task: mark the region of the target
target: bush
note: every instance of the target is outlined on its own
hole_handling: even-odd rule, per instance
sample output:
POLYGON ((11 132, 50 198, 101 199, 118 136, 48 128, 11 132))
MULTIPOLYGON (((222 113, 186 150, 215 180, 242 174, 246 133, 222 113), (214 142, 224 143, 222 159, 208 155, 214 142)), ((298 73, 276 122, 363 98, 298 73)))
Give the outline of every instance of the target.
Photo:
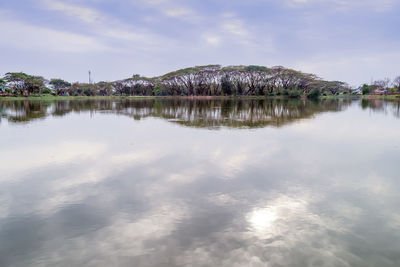
POLYGON ((221 87, 223 94, 227 95, 231 95, 231 94, 233 90, 233 84, 232 84, 228 75, 225 75, 221 80, 221 87))
POLYGON ((156 96, 166 96, 167 94, 167 90, 165 90, 165 89, 161 87, 160 83, 157 83, 153 90, 152 89, 152 94, 156 96))
POLYGON ((370 91, 370 86, 369 86, 366 84, 365 83, 362 87, 362 94, 364 95, 369 94, 371 90, 370 91))
POLYGON ((264 95, 264 89, 260 87, 258 87, 256 91, 256 94, 260 96, 260 95, 264 95))
POLYGON ((316 88, 312 89, 307 95, 307 98, 315 99, 320 97, 318 96, 322 95, 321 94, 320 90, 316 88))
POLYGON ((93 96, 94 94, 92 90, 87 88, 88 89, 84 89, 83 94, 87 96, 93 96))
POLYGON ((46 87, 42 87, 40 90, 41 94, 52 94, 52 90, 51 89, 46 87))
POLYGON ((290 90, 288 94, 289 97, 292 98, 300 98, 301 94, 302 93, 298 90, 290 90))

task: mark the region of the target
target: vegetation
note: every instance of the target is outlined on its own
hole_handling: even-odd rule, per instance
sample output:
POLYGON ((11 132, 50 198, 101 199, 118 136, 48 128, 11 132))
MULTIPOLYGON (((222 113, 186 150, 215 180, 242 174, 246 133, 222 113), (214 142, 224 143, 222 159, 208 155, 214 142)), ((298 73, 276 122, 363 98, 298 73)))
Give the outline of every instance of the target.
POLYGON ((28 95, 34 93, 41 93, 41 90, 44 86, 44 78, 40 76, 34 76, 30 75, 20 72, 19 73, 15 72, 9 73, 11 72, 7 73, 6 73, 3 79, 6 83, 7 87, 12 89, 12 93, 16 95, 23 95, 27 94, 28 95))
POLYGON ((307 97, 313 99, 319 98, 319 97, 321 94, 320 90, 317 88, 312 89, 308 94, 307 97))
POLYGON ((207 65, 181 69, 158 77, 148 78, 136 74, 127 79, 112 82, 84 83, 70 83, 61 79, 52 79, 48 81, 39 76, 34 76, 23 73, 7 73, 4 77, 5 85, 9 90, 9 95, 18 96, 28 96, 33 94, 50 93, 59 96, 271 96, 278 95, 297 98, 303 95, 313 97, 317 91, 326 95, 331 95, 341 92, 351 90, 345 83, 337 81, 325 81, 312 74, 308 74, 278 66, 270 68, 259 66, 234 66, 222 67, 218 65, 207 65))
POLYGON ((362 94, 365 95, 369 94, 371 91, 371 89, 369 85, 365 84, 364 84, 361 89, 362 90, 362 94))
POLYGON ((400 76, 399 76, 395 78, 392 84, 394 86, 392 87, 398 90, 396 91, 400 91, 400 76))
POLYGON ((391 83, 389 78, 386 78, 382 80, 378 80, 373 82, 370 83, 372 84, 363 84, 359 89, 363 96, 364 95, 399 95, 400 93, 400 76, 398 76, 391 83))
POLYGON ((68 82, 61 79, 51 79, 49 83, 51 85, 52 85, 57 95, 62 95, 66 94, 67 91, 70 87, 72 85, 68 82))

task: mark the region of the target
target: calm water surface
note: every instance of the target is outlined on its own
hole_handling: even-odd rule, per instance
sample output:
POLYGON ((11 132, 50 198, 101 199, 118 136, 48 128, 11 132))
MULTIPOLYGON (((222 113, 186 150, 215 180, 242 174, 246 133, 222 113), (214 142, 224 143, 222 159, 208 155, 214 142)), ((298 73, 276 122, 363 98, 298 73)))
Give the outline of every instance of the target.
POLYGON ((400 102, 357 100, 330 100, 318 102, 299 101, 227 100, 146 100, 63 101, 53 102, 30 101, 0 101, 0 266, 268 266, 400 266, 400 102))

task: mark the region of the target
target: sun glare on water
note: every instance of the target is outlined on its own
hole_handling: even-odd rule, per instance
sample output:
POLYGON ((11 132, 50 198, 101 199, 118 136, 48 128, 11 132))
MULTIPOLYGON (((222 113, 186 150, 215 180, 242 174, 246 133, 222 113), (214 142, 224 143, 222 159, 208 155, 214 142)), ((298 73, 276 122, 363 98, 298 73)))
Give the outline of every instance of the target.
POLYGON ((268 230, 271 227, 278 217, 276 212, 275 209, 271 208, 264 208, 260 209, 256 209, 250 213, 248 217, 248 221, 252 228, 258 232, 264 232, 268 230))

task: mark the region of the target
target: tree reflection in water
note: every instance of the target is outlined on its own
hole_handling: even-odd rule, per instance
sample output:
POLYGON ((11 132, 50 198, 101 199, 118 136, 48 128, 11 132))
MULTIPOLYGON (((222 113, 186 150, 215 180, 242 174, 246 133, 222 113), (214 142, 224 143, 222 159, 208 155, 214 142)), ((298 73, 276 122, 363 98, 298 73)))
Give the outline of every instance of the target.
MULTIPOLYGON (((341 111, 349 106, 355 100, 346 100, 342 99, 314 101, 283 99, 215 99, 184 99, 177 98, 173 99, 125 99, 95 100, 91 99, 81 100, 41 101, 36 100, 30 101, 0 101, 0 115, 9 121, 17 123, 26 122, 51 116, 64 116, 73 112, 111 113, 128 116, 138 120, 148 117, 155 117, 165 119, 171 122, 191 127, 204 127, 214 129, 222 126, 236 128, 252 128, 270 126, 279 127, 298 120, 311 117, 319 113, 341 111)), ((361 100, 362 107, 377 110, 388 110, 399 116, 399 102, 380 102, 369 100, 361 100)))

